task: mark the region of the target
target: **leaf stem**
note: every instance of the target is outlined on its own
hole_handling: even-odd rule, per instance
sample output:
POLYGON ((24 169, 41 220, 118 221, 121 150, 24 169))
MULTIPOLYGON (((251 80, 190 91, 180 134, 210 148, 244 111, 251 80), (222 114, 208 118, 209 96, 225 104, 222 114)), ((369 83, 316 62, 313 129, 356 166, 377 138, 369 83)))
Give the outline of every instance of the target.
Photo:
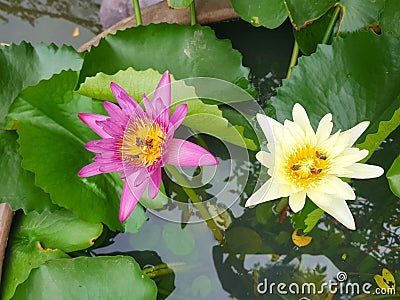
POLYGON ((134 9, 136 21, 136 25, 139 26, 137 25, 142 25, 142 19, 140 7, 139 2, 139 0, 133 0, 134 9))
POLYGON ((196 23, 196 16, 195 5, 195 1, 193 0, 191 4, 190 5, 190 22, 191 26, 195 25, 196 23))
POLYGON ((339 14, 340 10, 340 5, 336 6, 335 10, 329 24, 328 25, 327 29, 324 36, 322 40, 322 44, 327 44, 333 32, 333 28, 335 24, 339 14))
POLYGON ((217 241, 222 242, 224 238, 220 230, 212 218, 210 214, 197 195, 192 188, 188 188, 189 184, 184 176, 177 170, 175 166, 169 165, 164 166, 173 176, 176 180, 178 184, 180 184, 182 188, 189 197, 194 205, 198 210, 201 216, 211 230, 214 236, 217 241))
POLYGON ((296 40, 295 40, 292 52, 292 54, 288 70, 286 77, 288 80, 291 77, 292 73, 292 67, 294 67, 296 65, 299 53, 299 47, 296 40))

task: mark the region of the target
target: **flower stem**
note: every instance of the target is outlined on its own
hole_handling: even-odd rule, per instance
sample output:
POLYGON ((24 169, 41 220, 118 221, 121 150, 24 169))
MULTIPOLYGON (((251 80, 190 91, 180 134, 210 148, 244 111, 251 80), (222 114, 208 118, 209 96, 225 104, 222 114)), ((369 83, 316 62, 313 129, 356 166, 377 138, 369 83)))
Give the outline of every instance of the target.
POLYGON ((136 21, 136 25, 139 26, 137 25, 142 25, 142 19, 140 7, 139 2, 139 0, 133 0, 134 9, 136 21))
POLYGON ((195 5, 195 1, 193 0, 191 4, 190 5, 190 22, 191 26, 195 25, 196 23, 196 16, 195 5))
POLYGON ((288 80, 291 77, 292 73, 292 67, 294 67, 296 65, 298 57, 299 51, 299 47, 296 40, 295 40, 292 52, 292 54, 288 70, 286 77, 288 80))
POLYGON ((192 188, 188 188, 189 184, 186 179, 174 166, 170 165, 166 165, 165 167, 173 176, 177 182, 182 188, 189 197, 194 205, 198 210, 201 216, 211 230, 214 236, 217 241, 222 242, 223 240, 223 236, 220 230, 212 218, 210 214, 197 195, 192 188))
POLYGON ((333 32, 333 28, 335 24, 339 14, 340 10, 340 5, 336 6, 335 10, 329 24, 328 25, 327 29, 324 36, 322 40, 322 44, 327 44, 333 32))

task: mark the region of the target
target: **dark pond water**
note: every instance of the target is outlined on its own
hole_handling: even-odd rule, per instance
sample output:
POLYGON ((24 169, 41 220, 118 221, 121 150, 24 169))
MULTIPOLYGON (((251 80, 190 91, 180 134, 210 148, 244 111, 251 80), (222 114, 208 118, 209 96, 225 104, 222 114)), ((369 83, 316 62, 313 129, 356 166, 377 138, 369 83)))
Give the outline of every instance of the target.
MULTIPOLYGON (((244 209, 244 203, 255 187, 260 167, 254 160, 254 152, 249 153, 250 160, 246 162, 232 160, 226 148, 215 139, 203 135, 202 140, 221 162, 221 171, 207 185, 199 187, 196 191, 203 200, 212 198, 219 185, 238 181, 238 177, 248 174, 245 184, 230 189, 230 197, 239 199, 217 220, 223 229, 226 242, 222 245, 217 242, 204 222, 193 222, 197 217, 195 211, 187 209, 185 205, 167 208, 179 222, 166 221, 158 216, 164 212, 150 212, 148 220, 138 234, 118 234, 106 232, 101 238, 103 244, 91 251, 92 255, 124 254, 133 256, 144 269, 154 267, 151 274, 158 285, 160 299, 299 299, 308 294, 304 299, 340 299, 352 299, 351 292, 357 293, 357 287, 373 291, 376 285, 373 277, 387 267, 399 279, 398 267, 400 263, 400 201, 390 191, 385 176, 378 179, 351 182, 358 196, 357 200, 349 203, 358 227, 357 231, 350 231, 333 221, 331 217, 324 217, 320 225, 312 231, 312 244, 302 248, 296 247, 291 240, 292 228, 290 221, 277 212, 277 201, 263 204, 251 209, 244 209), (335 296, 317 292, 333 285, 339 283, 339 291, 335 296), (311 297, 307 290, 313 283, 317 291, 311 297), (351 287, 344 284, 351 283, 355 284, 351 287)), ((101 1, 33 1, 0 1, 0 42, 39 41, 71 44, 77 47, 91 38, 100 30, 97 12, 101 1), (80 27, 79 37, 71 37, 75 27, 80 27)), ((257 28, 243 22, 234 21, 212 25, 220 38, 231 38, 234 47, 244 54, 244 64, 252 68, 251 79, 259 93, 257 100, 264 108, 267 100, 285 77, 293 43, 290 26, 286 24, 276 31, 257 28)), ((381 165, 386 171, 400 150, 400 129, 397 129, 382 145, 371 158, 370 163, 381 165)), ((184 203, 188 197, 165 176, 166 190, 177 200, 184 203)), ((188 169, 187 174, 195 174, 200 170, 188 169)), ((219 210, 224 208, 210 205, 209 209, 219 210)), ((377 296, 356 299, 377 299, 377 296)))

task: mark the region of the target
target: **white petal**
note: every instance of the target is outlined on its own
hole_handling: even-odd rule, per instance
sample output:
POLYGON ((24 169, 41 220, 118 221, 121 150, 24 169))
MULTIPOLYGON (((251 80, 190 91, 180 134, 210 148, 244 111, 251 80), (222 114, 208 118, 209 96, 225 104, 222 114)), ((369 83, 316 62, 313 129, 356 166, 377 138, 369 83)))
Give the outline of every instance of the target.
POLYGON ((343 167, 347 167, 361 160, 367 156, 368 154, 368 150, 362 149, 364 150, 361 150, 357 148, 346 148, 341 155, 337 157, 332 159, 331 161, 333 165, 343 168, 343 167))
POLYGON ((349 133, 350 135, 350 137, 348 143, 349 146, 352 146, 367 128, 369 125, 369 121, 364 121, 349 129, 349 130, 342 132, 345 133, 349 133))
POLYGON ((306 193, 312 201, 318 206, 333 217, 338 221, 351 230, 355 230, 355 222, 350 210, 347 205, 346 201, 331 195, 321 193, 312 191, 306 193))
POLYGON ((289 197, 289 205, 293 212, 295 212, 295 213, 299 211, 304 207, 306 198, 306 193, 303 189, 302 191, 292 194, 289 197))
POLYGON ((323 193, 334 195, 339 198, 349 200, 355 200, 356 197, 354 192, 350 185, 345 182, 339 178, 335 176, 331 176, 329 175, 323 179, 323 183, 316 187, 314 190, 323 193))
POLYGON ((269 169, 274 168, 275 164, 275 158, 272 154, 265 151, 259 151, 256 155, 256 159, 263 165, 269 169))
POLYGON ((305 142, 312 146, 316 145, 317 140, 316 137, 315 133, 311 126, 308 116, 304 108, 298 103, 296 103, 293 108, 292 114, 293 116, 293 120, 296 124, 300 126, 304 132, 305 136, 305 142))
POLYGON ((331 133, 333 127, 333 123, 331 122, 332 118, 332 114, 328 113, 320 120, 316 133, 317 141, 318 144, 328 139, 331 133))
POLYGON ((261 114, 257 114, 257 120, 261 127, 269 143, 275 144, 275 137, 273 132, 273 128, 274 126, 278 127, 282 127, 284 126, 275 120, 265 115, 261 114))
POLYGON ((246 207, 253 206, 260 203, 276 199, 281 197, 288 196, 288 194, 284 194, 280 193, 279 187, 279 183, 275 180, 274 181, 271 177, 268 181, 263 184, 259 190, 258 190, 249 198, 245 204, 246 207))
POLYGON ((384 169, 378 166, 365 164, 357 163, 356 163, 346 168, 346 172, 341 174, 337 174, 337 176, 343 177, 347 177, 360 179, 375 178, 380 176, 384 173, 384 169))

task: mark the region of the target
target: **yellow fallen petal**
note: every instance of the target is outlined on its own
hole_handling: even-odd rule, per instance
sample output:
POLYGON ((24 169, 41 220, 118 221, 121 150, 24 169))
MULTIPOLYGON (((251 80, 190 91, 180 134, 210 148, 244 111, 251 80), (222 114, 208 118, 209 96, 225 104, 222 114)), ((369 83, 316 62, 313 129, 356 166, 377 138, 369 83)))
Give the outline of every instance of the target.
POLYGON ((72 36, 75 37, 79 36, 80 32, 79 27, 75 27, 74 31, 73 32, 72 36))
POLYGON ((388 269, 384 268, 383 268, 382 272, 382 276, 380 275, 375 275, 374 278, 378 286, 382 289, 395 289, 395 281, 394 277, 388 269))
POLYGON ((312 237, 303 235, 302 232, 299 232, 300 229, 298 228, 294 230, 294 231, 292 234, 292 240, 295 245, 299 247, 303 247, 306 246, 311 243, 312 239, 312 237))

